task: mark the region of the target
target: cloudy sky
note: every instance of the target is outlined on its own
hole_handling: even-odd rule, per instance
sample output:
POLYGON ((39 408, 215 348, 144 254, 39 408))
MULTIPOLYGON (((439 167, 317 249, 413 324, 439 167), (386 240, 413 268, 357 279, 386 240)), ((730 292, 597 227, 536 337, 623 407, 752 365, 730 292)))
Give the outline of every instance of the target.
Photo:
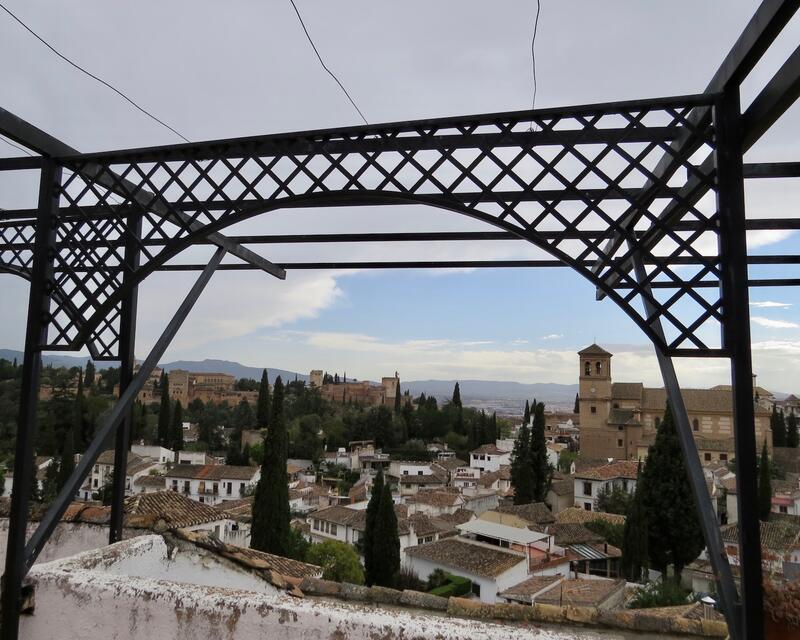
MULTIPOLYGON (((596 340, 615 353, 615 378, 659 384, 655 360, 644 336, 610 301, 594 302, 594 287, 566 269, 518 270, 455 271, 291 272, 284 283, 260 273, 218 273, 165 358, 219 358, 302 371, 318 367, 368 379, 399 371, 402 378, 475 378, 529 382, 574 382, 577 375, 576 350, 596 340)), ((63 53, 114 84, 192 141, 359 124, 359 116, 319 65, 288 0, 213 2, 203 0, 129 3, 2 0, 11 9, 63 53)), ((296 0, 316 44, 371 123, 529 108, 532 93, 530 47, 535 2, 456 0, 390 2, 382 0, 296 0)), ((754 1, 685 0, 657 3, 639 1, 544 0, 537 39, 538 108, 701 92, 758 4, 754 1)), ((3 79, 2 106, 81 150, 90 151, 179 142, 176 136, 137 112, 115 94, 66 65, 0 11, 0 74, 3 79)), ((273 233, 484 229, 480 224, 433 208, 397 207, 282 211, 237 226, 228 233, 273 233)), ((795 290, 751 290, 755 371, 761 384, 778 391, 797 392, 800 349, 800 294, 795 290)), ((271 260, 523 258, 537 254, 521 243, 440 244, 436 246, 259 247, 271 260)), ((161 274, 141 286, 138 352, 143 356, 192 282, 191 274, 161 274)), ((11 276, 0 276, 0 347, 22 348, 27 284, 11 276)), ((749 217, 796 216, 797 180, 747 185, 749 217)), ((796 160, 800 110, 795 106, 748 155, 746 161, 796 160)), ((800 39, 800 21, 794 20, 742 89, 746 104, 800 39)), ((729 381, 724 361, 680 362, 682 384, 702 387, 729 381)), ((35 176, 0 176, 0 207, 33 206, 35 176)), ((750 236, 751 249, 760 253, 798 253, 798 235, 770 232, 750 236)), ((0 156, 19 154, 0 141, 0 156)), ((753 277, 768 277, 774 270, 751 270, 753 277)))

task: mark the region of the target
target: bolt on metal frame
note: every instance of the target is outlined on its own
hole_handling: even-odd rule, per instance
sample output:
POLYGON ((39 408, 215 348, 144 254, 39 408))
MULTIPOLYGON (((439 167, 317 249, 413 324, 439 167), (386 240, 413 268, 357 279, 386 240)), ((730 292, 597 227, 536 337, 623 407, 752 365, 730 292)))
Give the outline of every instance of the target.
MULTIPOLYGON (((759 638, 763 627, 759 527, 756 512, 756 451, 749 325, 748 286, 800 286, 798 278, 749 279, 748 264, 797 265, 800 255, 747 256, 747 230, 800 228, 800 219, 745 219, 744 179, 800 176, 800 163, 743 164, 743 155, 795 101, 800 91, 800 46, 742 114, 738 87, 800 6, 800 0, 764 0, 703 94, 697 95, 344 128, 97 153, 83 154, 0 108, 0 132, 41 155, 32 158, 0 158, 0 171, 40 169, 39 207, 0 212, 0 271, 30 279, 30 286, 15 475, 2 601, 2 640, 17 638, 22 581, 99 454, 104 437, 115 434, 115 468, 126 467, 132 402, 215 270, 259 269, 281 279, 292 269, 499 267, 570 267, 595 284, 598 298, 610 297, 653 342, 678 430, 706 542, 732 638, 759 638), (85 346, 95 360, 121 361, 121 397, 69 480, 30 539, 26 541, 42 351, 77 351, 85 346), (741 550, 741 587, 738 591, 724 550, 673 365, 673 357, 720 357, 731 359, 741 550), (477 219, 496 228, 486 232, 349 233, 227 237, 221 231, 236 223, 280 208, 426 204, 477 219), (551 257, 531 260, 334 262, 272 263, 247 247, 259 244, 462 241, 505 240, 531 243, 551 257), (149 275, 172 270, 201 270, 199 278, 137 374, 133 375, 137 287, 149 275), (219 247, 208 264, 169 263, 187 248, 211 244, 219 247), (227 253, 241 262, 221 263, 227 253)), ((125 475, 115 473, 110 541, 121 539, 125 475)))

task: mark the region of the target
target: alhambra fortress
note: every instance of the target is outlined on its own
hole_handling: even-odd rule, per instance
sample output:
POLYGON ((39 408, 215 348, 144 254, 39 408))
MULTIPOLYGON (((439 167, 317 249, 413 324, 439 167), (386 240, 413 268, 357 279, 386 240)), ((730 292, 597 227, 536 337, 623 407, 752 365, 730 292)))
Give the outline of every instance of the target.
MULTIPOLYGON (((581 454, 590 459, 644 459, 653 440, 666 407, 666 391, 662 388, 650 388, 636 382, 613 382, 611 363, 613 355, 595 343, 579 352, 579 417, 581 454)), ((735 451, 732 427, 732 396, 730 386, 717 386, 710 389, 683 389, 682 393, 701 461, 725 463, 733 460, 735 451)), ((772 433, 770 427, 770 409, 774 400, 768 391, 756 387, 757 403, 755 417, 756 438, 759 446, 766 440, 769 451, 772 452, 772 433)))

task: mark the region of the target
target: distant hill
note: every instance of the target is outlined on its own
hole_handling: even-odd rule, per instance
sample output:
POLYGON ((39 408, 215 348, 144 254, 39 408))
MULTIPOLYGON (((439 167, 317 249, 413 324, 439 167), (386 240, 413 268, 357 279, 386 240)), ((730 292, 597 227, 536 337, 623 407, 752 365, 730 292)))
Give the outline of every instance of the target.
MULTIPOLYGON (((217 373, 225 373, 240 378, 251 378, 259 380, 261 376, 263 368, 246 366, 238 363, 224 360, 207 359, 200 361, 176 361, 159 365, 167 371, 178 369, 183 369, 196 372, 217 373)), ((63 355, 54 355, 48 354, 43 356, 43 364, 64 367, 84 367, 89 358, 63 355)), ((273 368, 268 368, 268 375, 271 383, 279 375, 286 381, 294 380, 296 375, 298 380, 308 381, 308 376, 291 371, 273 368)), ((12 361, 17 358, 18 363, 22 363, 23 355, 21 351, 5 349, 0 349, 0 358, 12 361)), ((113 362, 98 362, 95 367, 102 369, 118 365, 113 362)))
MULTIPOLYGON (((177 361, 159 365, 168 372, 175 369, 182 369, 195 372, 216 373, 226 373, 237 378, 249 378, 260 380, 263 368, 247 366, 231 361, 212 359, 207 359, 200 361, 177 361)), ((284 382, 294 380, 296 375, 298 380, 308 382, 308 375, 298 373, 291 371, 273 368, 267 368, 270 382, 274 382, 276 376, 281 376, 284 382)))
MULTIPOLYGON (((494 406, 499 412, 502 407, 508 410, 518 407, 520 414, 526 400, 537 400, 551 406, 562 408, 572 407, 578 388, 578 384, 538 383, 526 384, 508 381, 459 380, 459 387, 463 403, 470 406, 485 407, 494 406)), ((440 400, 451 398, 456 380, 426 380, 405 382, 401 380, 402 391, 408 390, 414 397, 423 392, 440 400)), ((503 413, 513 412, 504 410, 503 413)))

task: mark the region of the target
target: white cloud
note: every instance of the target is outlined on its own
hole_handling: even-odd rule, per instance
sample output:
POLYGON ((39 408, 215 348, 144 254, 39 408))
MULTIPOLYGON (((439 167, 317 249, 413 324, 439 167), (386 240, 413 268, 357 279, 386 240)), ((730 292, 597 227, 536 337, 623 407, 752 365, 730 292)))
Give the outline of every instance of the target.
POLYGON ((758 302, 750 302, 750 306, 758 308, 788 308, 793 305, 790 303, 785 303, 773 301, 760 301, 758 302))
POLYGON ((795 322, 780 320, 757 316, 753 316, 751 319, 753 323, 757 324, 764 327, 778 329, 800 329, 800 324, 795 322))
POLYGON ((554 340, 559 339, 564 337, 564 334, 558 334, 552 333, 554 334, 549 334, 541 337, 542 340, 554 340))

